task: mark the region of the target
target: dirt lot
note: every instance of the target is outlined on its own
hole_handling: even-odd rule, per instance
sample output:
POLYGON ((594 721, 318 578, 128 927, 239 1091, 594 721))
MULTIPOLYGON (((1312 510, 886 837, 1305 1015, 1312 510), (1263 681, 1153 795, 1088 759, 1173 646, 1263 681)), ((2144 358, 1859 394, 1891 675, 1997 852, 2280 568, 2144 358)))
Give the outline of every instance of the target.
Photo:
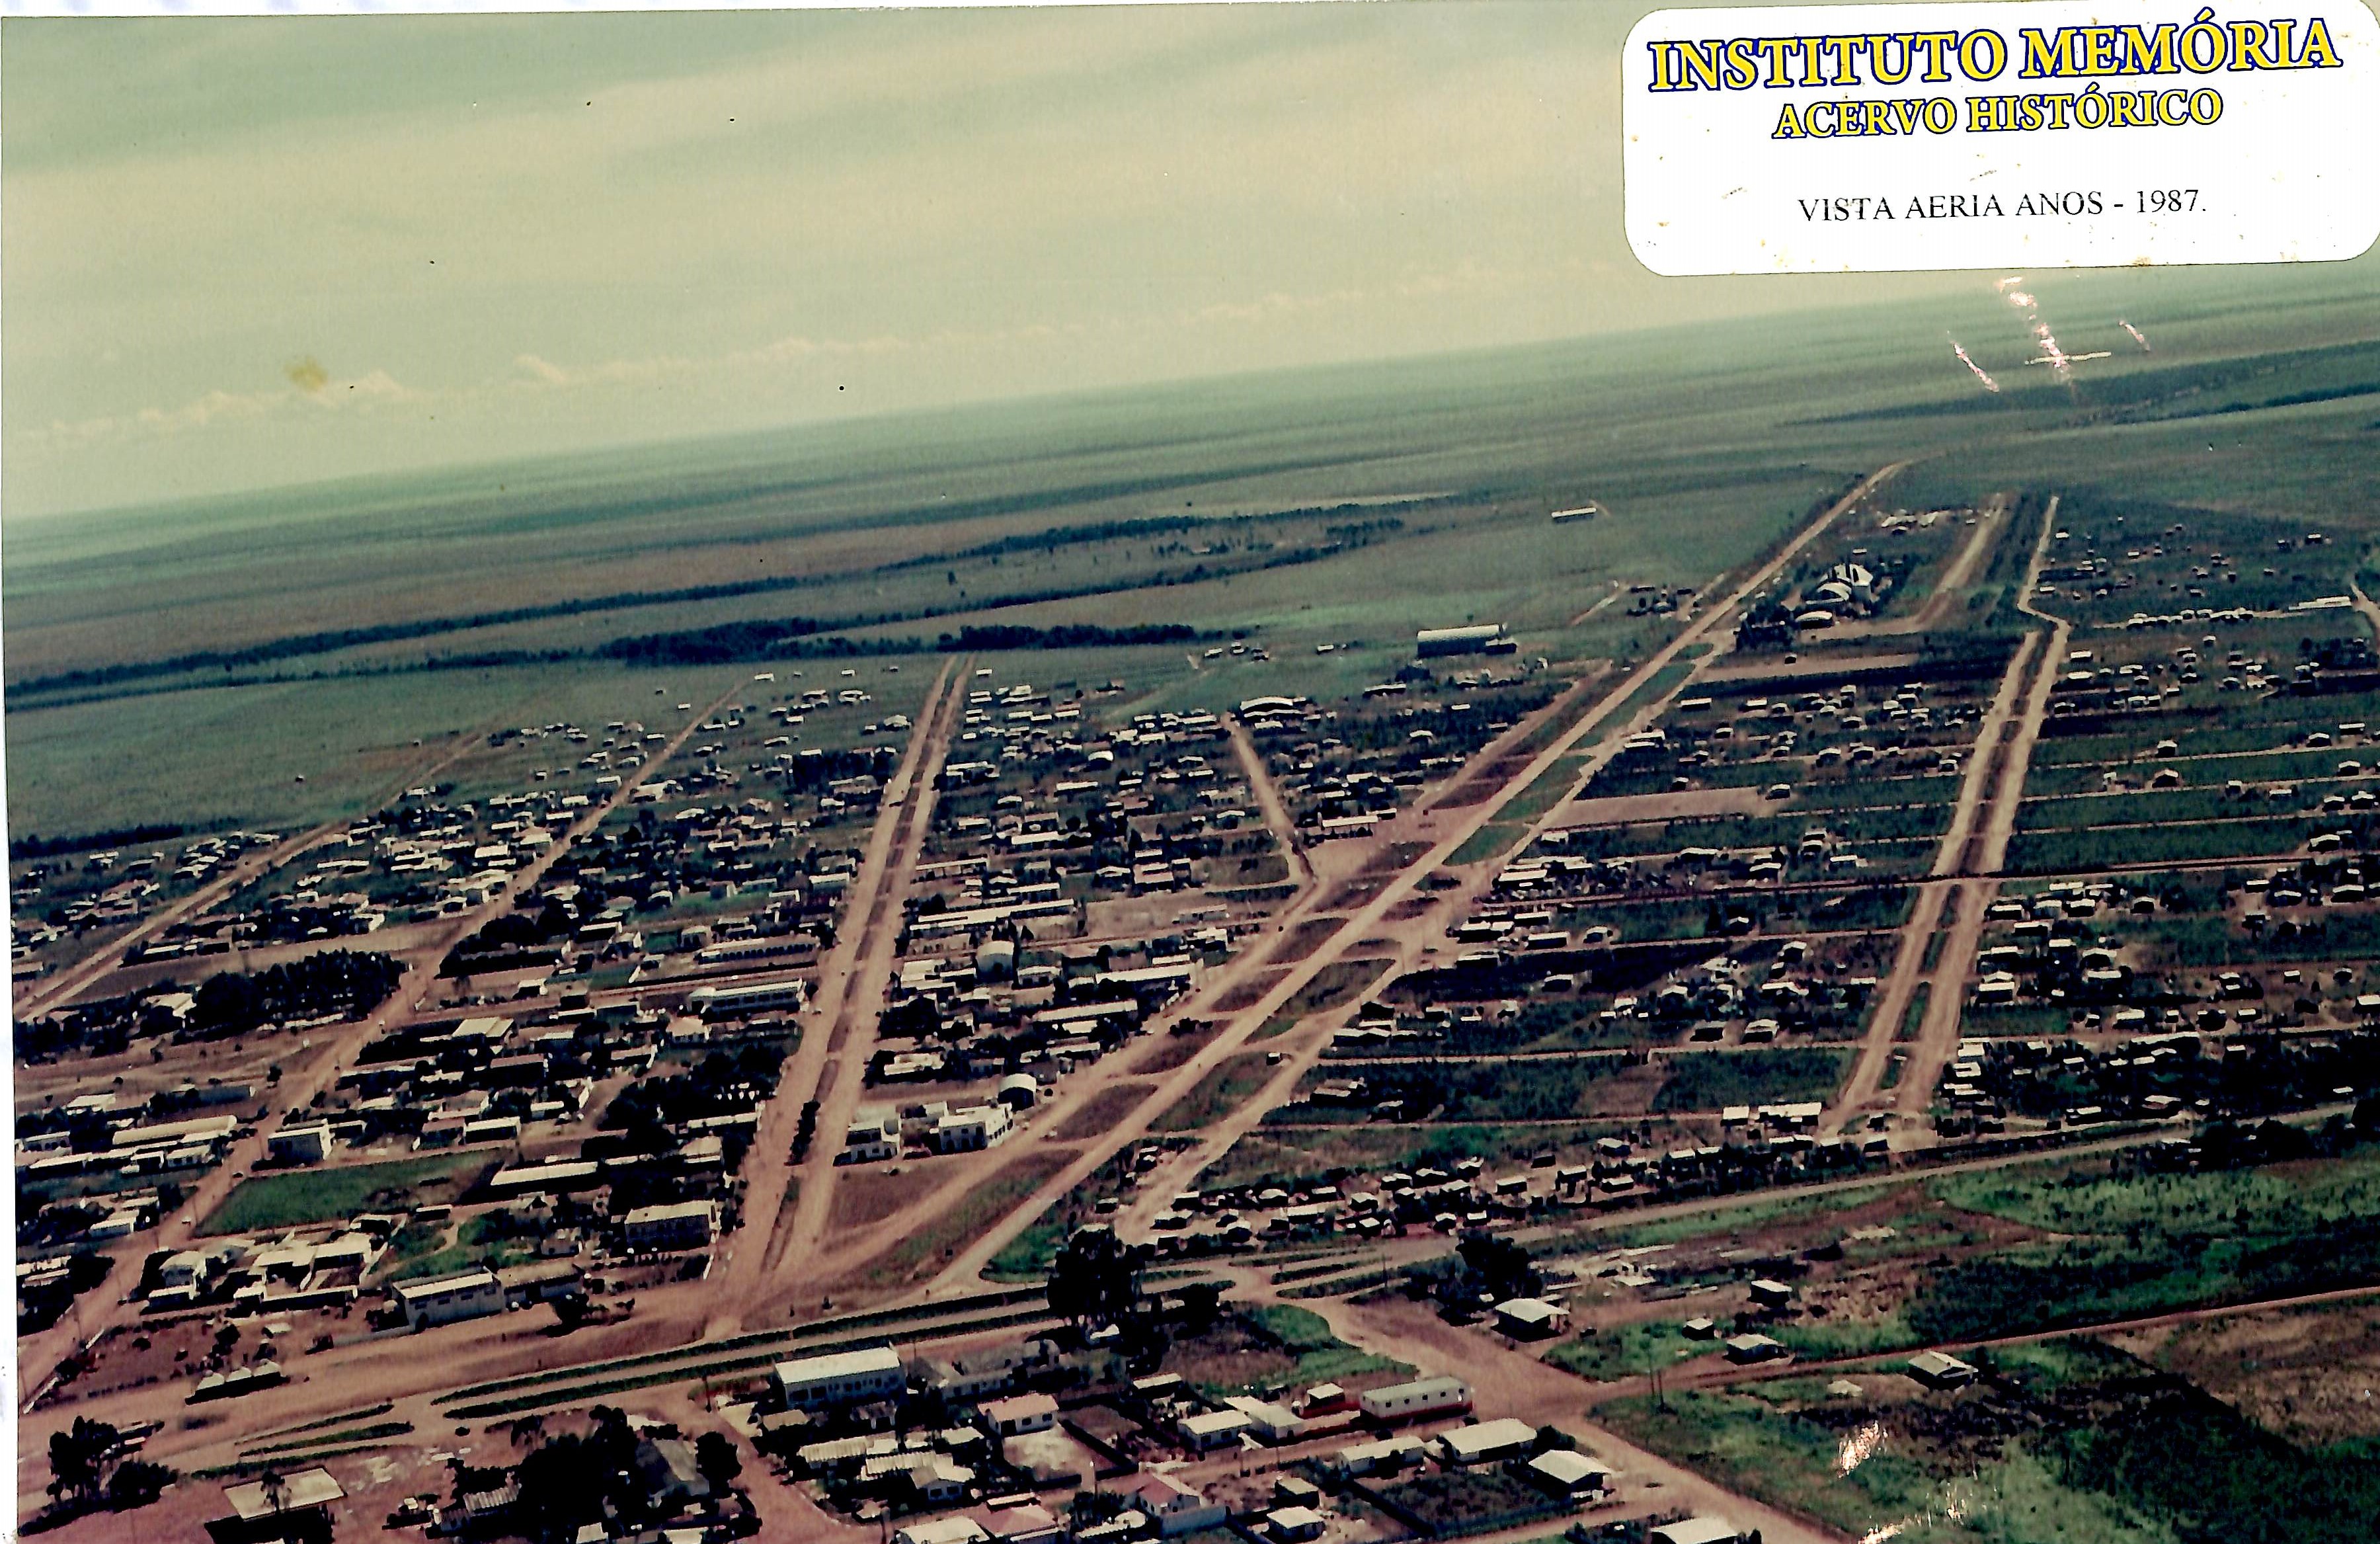
POLYGON ((1177 1374, 1192 1384, 1232 1387, 1287 1377, 1297 1365, 1297 1357, 1265 1340, 1235 1319, 1225 1317, 1200 1336, 1176 1341, 1165 1353, 1160 1370, 1177 1374))
POLYGON ((1099 1091, 1080 1108, 1072 1112, 1056 1130, 1056 1140, 1074 1141, 1102 1134, 1148 1096, 1156 1084, 1151 1078, 1119 1082, 1099 1091))
POLYGON ((237 1321, 240 1336, 231 1348, 228 1361, 219 1364, 211 1360, 221 1314, 196 1314, 169 1320, 137 1322, 104 1336, 96 1347, 91 1368, 73 1383, 75 1392, 86 1398, 152 1384, 190 1383, 215 1366, 241 1366, 262 1357, 272 1357, 295 1375, 293 1364, 321 1334, 358 1334, 366 1328, 360 1311, 351 1309, 344 1318, 335 1312, 279 1315, 261 1323, 251 1319, 237 1321))
POLYGON ((836 1234, 879 1222, 916 1197, 917 1183, 904 1164, 901 1174, 876 1168, 856 1169, 841 1177, 834 1196, 830 1226, 836 1234))
POLYGON ((1565 808, 1561 815, 1565 824, 1599 824, 1762 813, 1773 808, 1760 788, 1749 785, 1715 787, 1575 800, 1565 808))
POLYGON ((2256 1423, 2295 1442, 2314 1446, 2380 1436, 2380 1305, 2369 1301, 2318 1307, 2231 1316, 2110 1339, 2119 1347, 2188 1378, 2256 1423))
POLYGON ((1336 912, 1354 909, 1374 900, 1389 883, 1389 877, 1385 876, 1358 879, 1342 883, 1333 889, 1323 904, 1324 909, 1336 912))
POLYGON ((1299 922, 1281 946, 1269 958, 1285 965, 1304 960, 1343 926, 1346 918, 1340 916, 1318 916, 1308 918, 1299 922))
POLYGON ((1155 1075, 1173 1070, 1191 1061, 1221 1029, 1221 1021, 1208 1021, 1205 1027, 1195 1033, 1169 1033, 1159 1047, 1133 1065, 1134 1072, 1155 1075))
MULTIPOLYGON (((1285 967, 1267 970, 1234 983, 1213 1004, 1214 1011, 1226 1014, 1239 1012, 1254 1005, 1277 985, 1286 973, 1285 967)), ((1310 943, 1306 949, 1293 957, 1300 957, 1312 951, 1310 943)))

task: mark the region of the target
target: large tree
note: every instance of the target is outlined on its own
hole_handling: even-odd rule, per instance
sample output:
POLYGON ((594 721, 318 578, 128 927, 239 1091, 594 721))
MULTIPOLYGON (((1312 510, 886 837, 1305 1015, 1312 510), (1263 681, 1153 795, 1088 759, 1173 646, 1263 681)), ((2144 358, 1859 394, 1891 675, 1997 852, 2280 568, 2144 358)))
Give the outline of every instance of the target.
POLYGON ((694 1451, 697 1467, 710 1486, 714 1497, 723 1495, 742 1470, 742 1460, 735 1441, 717 1431, 706 1431, 697 1439, 694 1451))
POLYGON ((1109 1226, 1094 1226, 1075 1230, 1052 1263, 1048 1286, 1048 1299, 1053 1311, 1077 1325, 1118 1322, 1128 1315, 1139 1300, 1139 1273, 1154 1253, 1146 1246, 1126 1246, 1109 1226))
POLYGON ((121 1437, 116 1427, 79 1416, 70 1429, 52 1434, 48 1446, 53 1477, 46 1489, 54 1500, 88 1503, 99 1497, 105 1461, 116 1450, 121 1437))

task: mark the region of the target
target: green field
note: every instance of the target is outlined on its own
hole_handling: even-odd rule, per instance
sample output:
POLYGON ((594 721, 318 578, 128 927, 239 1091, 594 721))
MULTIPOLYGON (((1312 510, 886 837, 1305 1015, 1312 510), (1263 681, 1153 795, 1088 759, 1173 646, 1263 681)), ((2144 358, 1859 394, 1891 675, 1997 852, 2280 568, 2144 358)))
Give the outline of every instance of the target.
MULTIPOLYGON (((1560 344, 821 426, 808 431, 266 492, 13 527, 5 562, 12 812, 18 830, 68 835, 152 821, 275 826, 351 810, 418 765, 410 742, 516 718, 598 718, 604 669, 577 657, 622 639, 747 622, 906 644, 980 623, 1129 625, 1155 617, 1259 640, 1273 656, 1202 664, 1183 650, 1074 650, 1033 674, 1129 681, 1125 708, 1216 707, 1267 691, 1339 699, 1393 672, 1416 627, 1493 618, 1513 630, 1526 657, 1640 659, 1677 625, 1593 603, 1625 583, 1701 587, 1773 545, 1824 496, 1888 459, 1933 455, 1905 485, 1929 501, 2045 484, 2338 521, 2373 480, 2369 404, 2349 390, 2368 352, 2372 260, 2261 274, 2252 294, 2219 272, 2079 275, 2061 282, 2061 305, 2119 304, 2155 324, 2158 353, 2119 355, 2068 395, 2026 384, 1991 398, 1942 361, 1944 326, 2006 332, 1990 293, 1560 344), (1610 515, 1554 527, 1545 510, 1591 494, 1610 515), (421 664, 524 654, 539 663, 426 672, 421 664)), ((705 669, 669 670, 671 693, 695 695, 705 669)))
POLYGON ((2109 1174, 2103 1165, 2029 1165, 2000 1171, 1941 1176, 1928 1183, 1929 1195, 1955 1209, 2017 1222, 2039 1231, 2043 1238, 1944 1267, 1928 1274, 1905 1309, 1912 1334, 1920 1343, 1981 1338, 2155 1314, 2184 1307, 2270 1298, 2362 1284, 2380 1273, 2380 1149, 2366 1145, 2338 1160, 2200 1173, 2109 1174))
POLYGON ((1827 1099, 1848 1073, 1854 1054, 1847 1050, 1788 1047, 1755 1049, 1731 1052, 1682 1053, 1663 1058, 1661 1064, 1669 1074, 1654 1101, 1656 1111, 1717 1110, 1730 1105, 1779 1103, 1827 1099))
POLYGON ((1270 1075, 1264 1052, 1244 1052, 1220 1063, 1207 1073, 1192 1089, 1151 1122, 1150 1129, 1159 1132, 1196 1131, 1232 1112, 1265 1084, 1270 1075))
POLYGON ((343 1167, 306 1169, 244 1179, 198 1229, 203 1234, 251 1232, 345 1219, 369 1210, 401 1210, 423 1204, 454 1200, 501 1160, 485 1152, 458 1152, 432 1157, 343 1167))
POLYGON ((1710 1352, 1712 1342, 1688 1340, 1678 1322, 1649 1319, 1587 1333, 1550 1347, 1543 1360, 1591 1381, 1615 1381, 1633 1377, 1644 1377, 1690 1356, 1710 1352))
POLYGON ((1737 1393, 1701 1390, 1606 1403, 1597 1414, 1625 1436, 1758 1499, 1854 1537, 1915 1539, 1926 1544, 2184 1544, 2262 1538, 2333 1544, 2368 1538, 2380 1477, 2361 1443, 2303 1448, 2266 1432, 2194 1386, 2095 1342, 2070 1340, 1977 1356, 1988 1380, 1953 1395, 1925 1393, 1890 1361, 1854 1372, 1855 1396, 1841 1397, 1818 1376, 1762 1382, 1737 1393))

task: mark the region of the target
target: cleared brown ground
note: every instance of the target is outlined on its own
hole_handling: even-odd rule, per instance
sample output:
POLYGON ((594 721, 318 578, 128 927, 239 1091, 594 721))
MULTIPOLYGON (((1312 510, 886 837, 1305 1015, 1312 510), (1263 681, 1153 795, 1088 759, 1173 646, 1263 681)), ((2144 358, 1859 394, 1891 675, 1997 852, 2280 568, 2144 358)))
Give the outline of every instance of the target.
POLYGON ((1288 1015, 1300 1016, 1339 1006, 1354 999, 1378 979, 1395 961, 1386 956, 1362 956, 1343 959, 1323 968, 1307 986, 1295 994, 1284 1007, 1288 1015))
POLYGON ((918 1179, 906 1172, 897 1175, 873 1167, 848 1171, 839 1181, 831 1213, 831 1227, 836 1233, 870 1225, 891 1215, 917 1193, 918 1179))
POLYGON ((2237 1315, 2109 1338, 2119 1346, 2187 1378, 2256 1423, 2294 1442, 2314 1446, 2380 1436, 2380 1304, 2369 1301, 2237 1315))
POLYGON ((1428 844, 1414 841, 1398 841, 1381 848, 1368 858, 1359 872, 1366 874, 1395 872, 1408 867, 1428 849, 1428 844))
POLYGON ((1533 759, 1532 752, 1517 751, 1503 756, 1451 791, 1435 807, 1440 809, 1454 809, 1480 804, 1498 792, 1533 759))
MULTIPOLYGON (((1217 1012, 1228 1014, 1245 1010, 1258 1002, 1276 986, 1286 973, 1285 969, 1277 968, 1265 971, 1234 983, 1216 1001, 1214 1007, 1217 1012)), ((1312 945, 1308 945, 1305 953, 1310 953, 1312 945)))
POLYGON ((1133 1070, 1137 1073, 1157 1074, 1172 1070, 1185 1064, 1220 1032, 1221 1023, 1210 1021, 1205 1027, 1195 1033, 1169 1034, 1155 1052, 1135 1065, 1133 1070))
MULTIPOLYGON (((947 1260, 1002 1218, 1077 1155, 1073 1148, 1055 1147, 1014 1154, 1002 1170, 970 1188, 953 1206, 911 1230, 896 1224, 881 1229, 887 1247, 837 1281, 832 1294, 839 1303, 878 1301, 939 1271, 947 1260)), ((919 1199, 913 1187, 909 1199, 919 1199)))
POLYGON ((1157 1086, 1152 1078, 1117 1083, 1099 1091, 1085 1104, 1074 1112, 1056 1129, 1056 1140, 1073 1141, 1104 1133, 1148 1095, 1157 1086))
POLYGON ((1335 912, 1354 909, 1376 898, 1389 882, 1386 875, 1373 878, 1361 878, 1345 881, 1334 888, 1323 903, 1323 909, 1335 912))
POLYGON ((1614 823, 1755 813, 1784 804, 1781 800, 1772 807, 1757 786, 1707 788, 1574 800, 1564 809, 1564 823, 1614 823))
POLYGON ((1284 965, 1305 960, 1344 925, 1345 918, 1337 916, 1308 918, 1299 922, 1278 949, 1268 958, 1284 965))

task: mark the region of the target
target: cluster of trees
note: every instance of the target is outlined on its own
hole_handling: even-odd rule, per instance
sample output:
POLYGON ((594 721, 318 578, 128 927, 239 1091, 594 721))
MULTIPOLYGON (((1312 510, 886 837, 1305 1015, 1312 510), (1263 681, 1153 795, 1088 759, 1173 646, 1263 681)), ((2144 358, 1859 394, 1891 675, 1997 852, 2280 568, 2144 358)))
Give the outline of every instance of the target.
POLYGON ((941 653, 1026 650, 1051 650, 1168 644, 1196 641, 1203 636, 1195 628, 1180 624, 1143 625, 1113 628, 1089 624, 1067 624, 1047 628, 1018 625, 963 626, 958 634, 939 634, 937 648, 941 653))
POLYGON ((358 1016, 375 1009, 395 991, 404 970, 402 963, 387 954, 336 950, 318 953, 252 974, 225 972, 210 978, 195 993, 189 1030, 199 1039, 223 1039, 247 1034, 266 1023, 334 1015, 358 1016))
POLYGON ((1077 1327, 1124 1322, 1139 1306, 1141 1274, 1155 1255, 1151 1246, 1124 1244, 1111 1228, 1101 1225, 1076 1229, 1052 1261, 1046 1291, 1051 1309, 1077 1327))
POLYGON ((1435 1299, 1443 1317, 1461 1318, 1514 1297, 1532 1297, 1542 1294, 1545 1283, 1524 1246, 1505 1235, 1473 1230, 1462 1236, 1455 1258, 1427 1270, 1415 1271, 1407 1277, 1405 1291, 1413 1300, 1435 1299))
POLYGON ((49 1279, 42 1286, 20 1291, 18 1331, 20 1335, 37 1332, 54 1324, 76 1297, 103 1283, 115 1266, 111 1257, 88 1248, 69 1256, 64 1275, 49 1279))
MULTIPOLYGON (((537 1539, 570 1539, 584 1524, 603 1520, 607 1510, 633 1525, 648 1521, 648 1495, 638 1475, 637 1457, 640 1441, 621 1410, 605 1404, 591 1409, 592 1429, 583 1436, 571 1432, 546 1437, 535 1416, 516 1427, 516 1441, 533 1440, 540 1443, 522 1459, 516 1471, 523 1531, 537 1539)), ((700 1434, 694 1445, 696 1465, 717 1496, 723 1494, 741 1472, 742 1457, 730 1439, 716 1431, 700 1434)), ((474 1489, 492 1489, 503 1484, 503 1470, 478 1471, 474 1489)), ((465 1476, 458 1475, 458 1489, 465 1488, 465 1476)))
POLYGON ((46 1489, 55 1507, 64 1512, 81 1513, 103 1505, 112 1510, 124 1510, 152 1503, 177 1477, 171 1468, 126 1453, 123 1434, 112 1424, 78 1416, 70 1429, 52 1434, 48 1446, 52 1477, 46 1489))
POLYGON ((785 787, 793 794, 814 794, 834 782, 864 774, 887 779, 897 765, 898 754, 889 746, 818 748, 795 756, 793 766, 783 775, 785 787))
POLYGON ((578 923, 569 909, 550 898, 537 912, 515 911, 497 917, 455 945, 441 963, 440 976, 453 978, 540 963, 549 963, 558 957, 555 941, 570 937, 578 923))
POLYGON ((11 837, 6 844, 10 862, 174 840, 188 833, 188 828, 178 823, 146 823, 128 827, 47 838, 30 833, 11 837))
POLYGON ((605 1129, 629 1132, 631 1147, 661 1151, 672 1145, 663 1131, 656 1147, 637 1141, 638 1133, 647 1134, 698 1117, 728 1113, 750 1107, 774 1093, 784 1054, 776 1045, 755 1041, 730 1052, 712 1051, 680 1075, 658 1078, 647 1077, 626 1086, 608 1106, 601 1123, 605 1129))

